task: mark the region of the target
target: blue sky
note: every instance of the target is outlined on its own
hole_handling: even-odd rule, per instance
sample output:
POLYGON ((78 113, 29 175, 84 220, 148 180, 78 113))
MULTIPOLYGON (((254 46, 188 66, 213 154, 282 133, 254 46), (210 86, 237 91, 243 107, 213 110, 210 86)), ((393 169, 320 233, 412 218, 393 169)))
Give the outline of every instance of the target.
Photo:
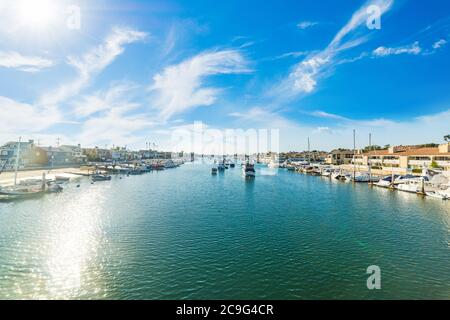
POLYGON ((324 149, 353 146, 352 130, 356 128, 359 148, 367 145, 368 134, 372 133, 374 143, 381 145, 441 142, 444 135, 450 133, 450 63, 449 54, 450 28, 450 3, 436 0, 420 1, 395 0, 351 1, 97 1, 16 1, 2 0, 0 6, 0 144, 21 137, 37 139, 41 144, 54 145, 58 137, 63 144, 80 143, 84 146, 126 145, 135 148, 144 148, 149 141, 168 151, 173 147, 173 131, 191 130, 195 121, 201 121, 208 129, 280 129, 280 150, 304 150, 309 136, 313 148, 324 149), (371 17, 366 9, 373 4, 381 13, 381 29, 368 29, 367 22, 371 17), (73 5, 80 9, 80 27, 74 27, 72 18, 77 17, 73 5))

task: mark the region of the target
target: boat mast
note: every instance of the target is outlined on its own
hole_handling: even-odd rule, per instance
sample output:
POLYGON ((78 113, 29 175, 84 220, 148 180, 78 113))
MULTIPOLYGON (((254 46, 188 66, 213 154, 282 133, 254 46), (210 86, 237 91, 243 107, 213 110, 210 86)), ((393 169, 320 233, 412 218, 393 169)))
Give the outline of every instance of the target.
POLYGON ((18 141, 17 148, 17 152, 15 166, 14 184, 15 187, 17 184, 17 178, 19 162, 20 152, 20 148, 21 138, 20 136, 18 141))
POLYGON ((308 144, 308 160, 309 164, 311 163, 311 159, 310 148, 310 139, 309 137, 307 138, 308 144))
POLYGON ((372 150, 372 135, 373 134, 369 133, 369 149, 368 162, 369 178, 369 183, 373 182, 372 181, 371 165, 370 158, 370 154, 372 150))
POLYGON ((353 159, 353 181, 355 181, 356 175, 356 163, 355 159, 356 153, 356 132, 354 128, 353 130, 353 143, 354 147, 353 150, 354 154, 353 159))

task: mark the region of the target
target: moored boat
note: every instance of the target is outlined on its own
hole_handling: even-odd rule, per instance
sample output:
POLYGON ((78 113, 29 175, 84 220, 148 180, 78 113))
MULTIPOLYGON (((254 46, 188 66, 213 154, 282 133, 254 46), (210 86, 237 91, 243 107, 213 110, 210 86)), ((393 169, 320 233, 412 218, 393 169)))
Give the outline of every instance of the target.
POLYGON ((107 181, 111 180, 111 176, 106 175, 102 174, 96 174, 92 175, 92 181, 96 182, 97 181, 107 181))
POLYGON ((254 178, 256 175, 255 169, 253 164, 247 163, 244 168, 244 174, 246 178, 254 178))

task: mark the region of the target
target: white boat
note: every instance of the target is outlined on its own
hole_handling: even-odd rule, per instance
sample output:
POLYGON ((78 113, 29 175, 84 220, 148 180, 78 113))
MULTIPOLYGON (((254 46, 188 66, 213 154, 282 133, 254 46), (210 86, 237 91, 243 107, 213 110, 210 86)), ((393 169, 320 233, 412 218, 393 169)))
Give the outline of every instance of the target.
POLYGON ((420 190, 420 185, 417 181, 413 180, 409 180, 409 181, 396 185, 396 189, 400 191, 403 191, 413 193, 418 193, 420 190))
POLYGON ((331 178, 334 179, 338 179, 338 178, 341 174, 340 170, 335 170, 335 171, 331 173, 331 178))
POLYGON ((278 168, 280 167, 279 163, 275 162, 270 162, 268 165, 269 168, 278 168))
POLYGON ((324 169, 321 174, 322 176, 327 177, 331 177, 332 173, 333 173, 332 169, 324 169))
POLYGON ((393 179, 395 182, 395 179, 399 176, 397 175, 389 175, 391 176, 387 176, 379 180, 375 185, 379 187, 383 187, 387 188, 391 186, 393 179))
POLYGON ((450 200, 450 186, 445 190, 440 190, 436 192, 446 198, 446 200, 450 200))
POLYGON ((427 196, 438 199, 445 200, 450 200, 450 192, 448 195, 440 191, 427 191, 426 194, 427 196))

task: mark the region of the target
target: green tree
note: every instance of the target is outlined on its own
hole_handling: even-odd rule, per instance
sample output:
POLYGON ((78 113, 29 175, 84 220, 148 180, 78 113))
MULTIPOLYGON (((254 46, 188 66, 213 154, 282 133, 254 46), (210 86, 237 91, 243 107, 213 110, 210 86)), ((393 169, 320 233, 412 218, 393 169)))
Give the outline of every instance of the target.
POLYGON ((450 142, 450 134, 445 136, 444 135, 444 140, 448 142, 450 142))
POLYGON ((431 163, 431 168, 437 169, 438 167, 439 169, 439 166, 436 161, 433 160, 431 163))

